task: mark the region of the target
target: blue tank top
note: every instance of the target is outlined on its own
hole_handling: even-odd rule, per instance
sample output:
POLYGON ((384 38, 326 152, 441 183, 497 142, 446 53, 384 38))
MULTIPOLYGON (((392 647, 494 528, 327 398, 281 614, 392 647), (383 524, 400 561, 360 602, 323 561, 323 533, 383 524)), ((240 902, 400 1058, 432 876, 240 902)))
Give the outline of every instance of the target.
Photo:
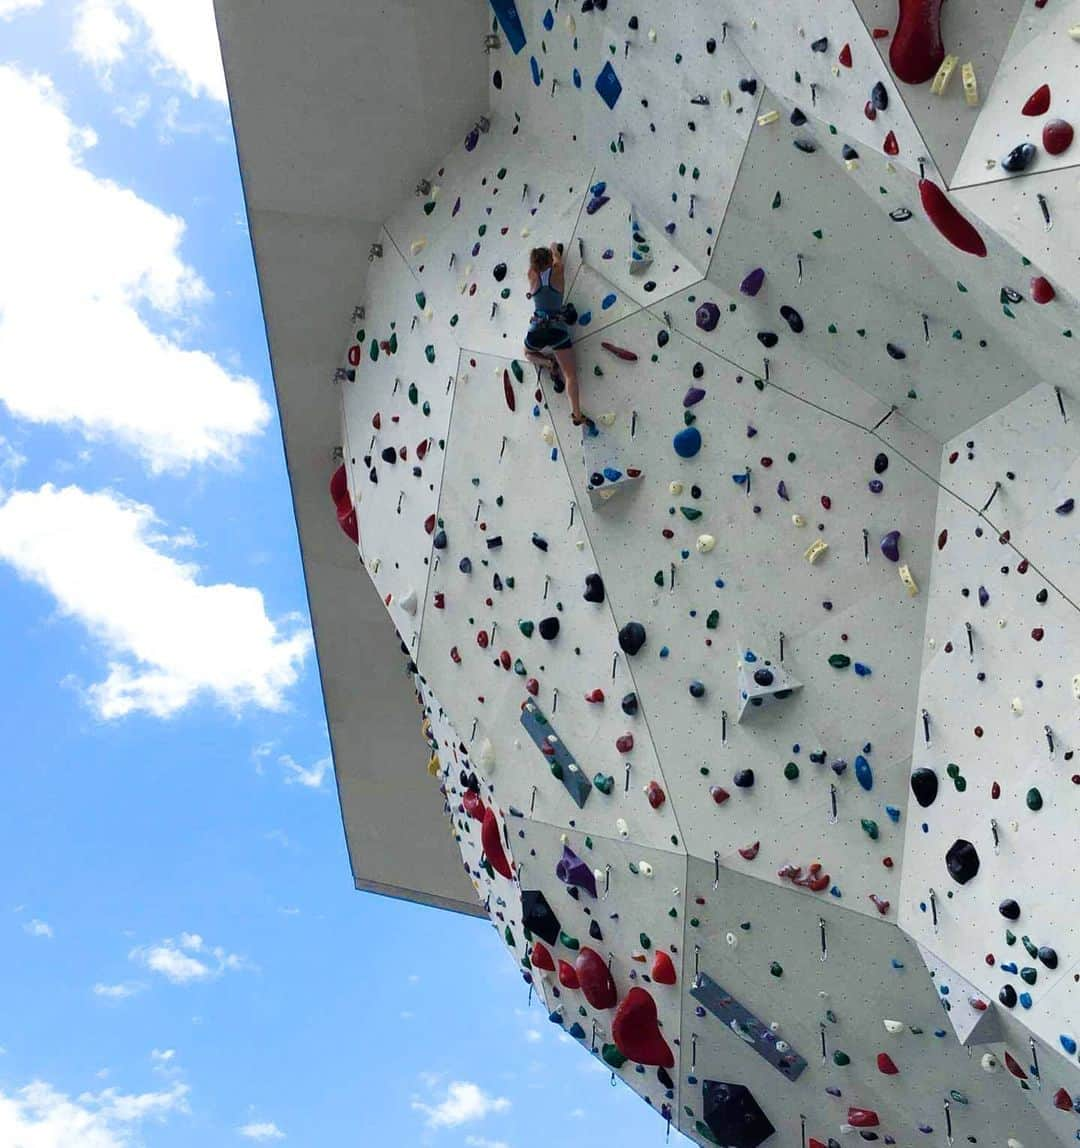
POLYGON ((563 307, 563 292, 556 289, 549 283, 553 268, 547 268, 539 274, 540 286, 534 294, 532 299, 535 312, 542 317, 554 315, 561 311, 563 307))

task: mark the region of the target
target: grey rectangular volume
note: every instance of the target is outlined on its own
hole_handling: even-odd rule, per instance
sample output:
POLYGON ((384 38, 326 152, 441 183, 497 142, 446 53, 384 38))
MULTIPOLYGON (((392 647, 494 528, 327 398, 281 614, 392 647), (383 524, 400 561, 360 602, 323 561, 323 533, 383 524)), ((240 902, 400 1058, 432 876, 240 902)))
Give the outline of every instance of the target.
POLYGON ((785 1052, 777 1048, 777 1039, 767 1026, 752 1014, 706 974, 700 972, 693 982, 690 992, 692 996, 737 1036, 771 1064, 789 1080, 796 1081, 807 1066, 806 1060, 789 1047, 785 1052))
POLYGON ((579 808, 583 808, 592 788, 591 783, 573 759, 566 747, 554 730, 547 718, 531 700, 527 700, 521 711, 521 723, 579 808), (546 752, 544 747, 549 747, 552 752, 546 752))

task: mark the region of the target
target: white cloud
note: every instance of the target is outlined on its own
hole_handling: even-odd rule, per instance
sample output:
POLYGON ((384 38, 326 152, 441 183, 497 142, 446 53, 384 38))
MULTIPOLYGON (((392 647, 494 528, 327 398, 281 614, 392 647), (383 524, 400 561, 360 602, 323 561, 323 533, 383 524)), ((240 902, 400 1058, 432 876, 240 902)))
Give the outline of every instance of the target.
POLYGON ((153 1048, 150 1055, 152 1061, 160 1064, 164 1064, 174 1060, 176 1054, 174 1049, 169 1049, 161 1050, 153 1048))
POLYGON ((284 755, 279 759, 286 772, 285 780, 287 784, 298 784, 308 788, 316 789, 321 788, 325 777, 329 771, 332 763, 329 757, 317 761, 311 766, 306 768, 299 765, 288 755, 284 755))
POLYGON ((530 1043, 538 1043, 542 1041, 542 1032, 538 1029, 532 1028, 526 1030, 524 1034, 525 1040, 530 1043))
POLYGON ((134 1126, 147 1119, 162 1120, 175 1114, 188 1112, 187 1086, 177 1083, 166 1091, 129 1095, 110 1088, 97 1094, 85 1093, 74 1100, 43 1082, 37 1081, 11 1094, 0 1091, 0 1144, 32 1148, 127 1148, 134 1143, 134 1126))
POLYGON ((444 1097, 436 1103, 430 1104, 415 1098, 410 1102, 412 1108, 425 1114, 428 1128, 453 1127, 483 1119, 490 1114, 503 1112, 510 1108, 511 1101, 504 1097, 493 1097, 473 1082, 453 1081, 447 1085, 444 1097))
POLYGON ((470 1148, 510 1148, 509 1142, 502 1140, 493 1140, 468 1134, 465 1139, 465 1144, 470 1148))
POLYGON ((252 1122, 239 1127, 237 1131, 243 1137, 256 1141, 284 1140, 286 1136, 274 1122, 252 1122))
POLYGON ((190 328, 198 308, 210 298, 209 288, 180 254, 185 222, 85 168, 84 155, 97 141, 93 132, 74 125, 50 79, 0 66, 0 152, 6 159, 0 189, 0 399, 17 418, 78 430, 91 439, 112 438, 143 458, 153 471, 183 471, 195 463, 232 463, 247 440, 267 427, 272 414, 255 381, 231 372, 210 354, 186 347, 147 320, 190 328), (62 316, 63 341, 78 357, 63 364, 42 359, 43 348, 56 346, 58 316, 62 316))
POLYGON ((137 982, 126 982, 114 984, 109 984, 98 982, 93 987, 94 994, 107 1000, 120 1000, 129 998, 141 992, 145 986, 137 982))
POLYGON ((73 47, 84 60, 106 72, 132 50, 146 55, 152 69, 178 78, 191 96, 205 95, 224 104, 227 98, 212 0, 101 0, 81 0, 76 8, 73 47))
POLYGON ((24 931, 31 936, 47 938, 51 939, 55 935, 52 927, 40 919, 34 918, 23 926, 24 931))
POLYGON ((236 971, 252 967, 245 958, 228 952, 220 946, 208 947, 198 935, 183 933, 179 942, 170 938, 151 945, 135 947, 129 954, 130 959, 161 975, 174 984, 184 984, 215 979, 227 971, 236 971), (193 956, 197 952, 199 957, 193 956))
POLYGON ((0 0, 0 20, 10 20, 20 13, 38 8, 43 5, 44 0, 0 0))
POLYGON ((110 659, 107 678, 89 688, 89 701, 103 719, 119 718, 140 710, 161 717, 170 716, 204 694, 236 711, 249 704, 272 710, 284 708, 286 692, 296 683, 311 645, 308 628, 294 617, 281 626, 268 616, 261 591, 228 583, 200 583, 198 567, 164 553, 172 540, 163 534, 151 508, 107 492, 88 493, 75 486, 59 489, 47 484, 37 492, 19 491, 0 506, 0 558, 12 564, 21 576, 49 590, 63 614, 80 622, 103 643, 110 659))

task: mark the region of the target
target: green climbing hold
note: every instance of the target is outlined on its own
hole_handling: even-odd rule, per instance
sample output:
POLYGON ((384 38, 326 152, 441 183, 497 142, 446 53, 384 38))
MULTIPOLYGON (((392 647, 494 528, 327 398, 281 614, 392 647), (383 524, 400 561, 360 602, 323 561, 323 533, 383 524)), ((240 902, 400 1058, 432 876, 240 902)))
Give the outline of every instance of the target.
POLYGON ((873 819, 863 818, 860 822, 861 826, 865 833, 869 836, 871 840, 878 840, 879 836, 879 826, 873 819))
POLYGON ((1032 958, 1036 958, 1038 954, 1038 947, 1031 941, 1029 937, 1025 935, 1021 939, 1023 945, 1025 949, 1032 958))
POLYGON ((814 229, 812 233, 815 238, 819 239, 823 239, 823 231, 820 229, 814 229))
POLYGON ((702 1120, 695 1120, 695 1131, 701 1138, 709 1143, 720 1145, 720 1142, 708 1126, 702 1120))
POLYGON ((957 280, 956 285, 957 289, 962 293, 967 293, 968 290, 965 285, 961 282, 957 280))
POLYGON ((418 307, 422 310, 426 307, 426 294, 422 291, 418 291, 415 295, 415 300, 418 307))
POLYGON ((639 943, 643 949, 651 949, 651 939, 643 932, 639 934, 639 943))
POLYGON ((430 216, 436 208, 436 201, 431 200, 424 203, 423 208, 424 214, 430 216))
POLYGON ((770 965, 770 970, 771 975, 778 978, 783 975, 783 969, 779 962, 773 961, 770 965))
POLYGON ((398 349, 398 341, 396 332, 392 332, 388 344, 389 352, 394 355, 398 349))
POLYGON ((850 1056, 841 1050, 838 1050, 834 1052, 832 1059, 837 1066, 848 1066, 851 1062, 850 1056))
POLYGON ((830 322, 827 327, 828 333, 833 334, 838 334, 838 329, 835 323, 830 322))
POLYGON ((772 201, 771 206, 772 210, 778 209, 781 205, 782 201, 779 189, 775 194, 772 201))
POLYGON ((430 402, 426 401, 421 406, 422 413, 426 416, 430 416, 431 410, 430 402))
POLYGON ((831 666, 836 669, 844 669, 850 666, 851 662, 851 658, 845 654, 840 653, 836 653, 829 656, 828 661, 831 666))
POLYGON ((718 610, 714 609, 708 614, 706 621, 706 628, 712 630, 717 629, 720 621, 720 614, 718 610))
POLYGON ((432 364, 435 362, 436 355, 434 345, 430 344, 425 347, 425 356, 428 362, 432 364))
POLYGON ((787 458, 788 463, 794 463, 797 457, 796 453, 793 451, 788 453, 787 458))
POLYGON ((591 836, 586 836, 584 840, 584 844, 586 848, 591 849, 593 848, 593 842, 591 836))
POLYGON ((956 779, 959 775, 959 766, 954 763, 948 763, 946 771, 948 776, 952 779, 956 779))
POLYGON ((369 357, 374 362, 378 360, 379 356, 379 347, 378 340, 373 337, 369 346, 369 357))
POLYGON ((663 570, 658 570, 654 575, 653 580, 655 585, 662 588, 665 584, 665 578, 663 570))
POLYGON ((524 374, 521 364, 515 359, 511 361, 510 368, 513 375, 517 382, 523 382, 524 374))
POLYGON ((620 1052, 615 1044, 606 1043, 602 1045, 601 1053, 601 1057, 608 1065, 614 1069, 619 1069, 626 1062, 627 1058, 624 1054, 620 1052))
POLYGON ((418 403, 419 399, 418 389, 414 381, 409 386, 408 392, 407 392, 410 403, 415 406, 418 403))
POLYGON ((561 944, 567 948, 573 950, 578 950, 580 946, 579 940, 562 931, 560 931, 559 939, 561 944))
POLYGON ((1037 980, 1037 970, 1033 967, 1025 967, 1020 970, 1020 977, 1027 985, 1034 985, 1037 980))
POLYGON ((1025 800, 1028 808, 1033 811, 1039 811, 1043 806, 1043 798, 1038 788, 1032 787, 1027 792, 1025 800))
POLYGON ((695 521, 701 518, 702 514, 702 511, 694 507, 680 506, 680 511, 686 520, 691 521, 695 521))
POLYGON ((1016 935, 1010 930, 1006 930, 1005 935, 1005 940, 1007 945, 1010 946, 1014 945, 1016 941, 1016 935))
POLYGON ((523 619, 518 621, 518 627, 521 633, 527 638, 531 638, 534 631, 534 623, 530 620, 523 619))
POLYGON ((967 787, 967 781, 962 775, 954 779, 954 786, 957 792, 965 792, 967 787))
POLYGON ((551 761, 549 764, 549 768, 552 775, 556 780, 562 781, 564 776, 562 765, 557 761, 551 761))
POLYGON ((506 926, 504 934, 505 941, 509 947, 516 947, 516 942, 509 926, 506 926))
POLYGON ((614 785, 614 777, 611 775, 605 775, 601 773, 597 773, 593 779, 593 786, 600 792, 606 796, 610 795, 613 791, 614 785))
POLYGON ((789 762, 784 766, 784 777, 789 781, 794 781, 799 777, 800 773, 797 763, 789 762))

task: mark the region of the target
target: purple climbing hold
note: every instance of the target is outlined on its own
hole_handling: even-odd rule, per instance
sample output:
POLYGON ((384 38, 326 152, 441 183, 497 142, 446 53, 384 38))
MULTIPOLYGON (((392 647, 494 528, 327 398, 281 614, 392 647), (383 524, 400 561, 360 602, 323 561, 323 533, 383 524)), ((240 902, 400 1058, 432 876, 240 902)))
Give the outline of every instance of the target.
POLYGON ((880 542, 880 548, 882 553, 885 558, 894 563, 899 561, 899 542, 901 535, 900 530, 892 530, 883 536, 880 542))
POLYGON ((780 498, 785 501, 790 501, 789 495, 785 483, 782 479, 778 484, 777 489, 777 493, 780 498))
POLYGON ((990 597, 989 593, 985 587, 986 586, 980 586, 978 590, 978 599, 980 606, 984 607, 989 603, 990 597))
POLYGON ((684 396, 683 401, 683 406, 687 408, 694 406, 704 398, 706 393, 704 389, 697 387, 690 387, 684 396))
POLYGON ((868 487, 872 494, 880 494, 884 488, 883 482, 879 479, 875 478, 868 483, 868 487))
POLYGON ((715 329, 720 317, 720 310, 716 302, 708 301, 701 304, 696 310, 695 321, 699 329, 709 332, 715 329))
POLYGON ((595 875, 589 865, 574 853, 569 847, 564 845, 562 856, 556 864, 556 875, 560 881, 569 886, 583 889, 595 898, 597 894, 595 875))
POLYGON ((755 297, 759 292, 764 282, 765 276, 764 268, 758 267, 748 273, 741 282, 739 290, 743 294, 749 297, 755 297))

